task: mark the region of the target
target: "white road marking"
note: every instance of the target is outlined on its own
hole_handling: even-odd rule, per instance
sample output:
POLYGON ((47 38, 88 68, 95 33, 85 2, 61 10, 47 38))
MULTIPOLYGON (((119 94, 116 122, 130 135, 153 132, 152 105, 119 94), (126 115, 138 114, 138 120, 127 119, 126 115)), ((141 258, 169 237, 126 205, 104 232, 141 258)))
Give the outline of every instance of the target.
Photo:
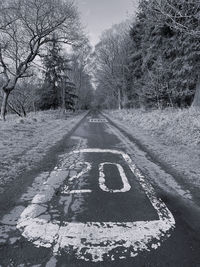
POLYGON ((67 191, 63 191, 64 194, 81 194, 92 193, 92 190, 88 189, 83 189, 81 190, 75 190, 67 191))
POLYGON ((131 158, 126 154, 120 151, 105 149, 83 149, 83 150, 71 152, 74 153, 108 153, 120 155, 127 163, 139 182, 158 215, 159 219, 151 221, 123 222, 92 222, 84 223, 62 222, 62 226, 59 221, 48 221, 41 218, 40 217, 48 207, 44 204, 51 200, 57 190, 63 183, 66 177, 66 172, 59 169, 53 172, 39 194, 35 196, 31 204, 22 213, 18 222, 17 227, 21 232, 24 237, 38 247, 52 248, 55 255, 59 254, 60 250, 66 250, 66 253, 72 249, 77 258, 92 262, 104 261, 105 258, 115 259, 115 255, 121 258, 126 258, 127 254, 132 257, 137 256, 140 251, 149 251, 158 248, 164 240, 170 236, 171 232, 175 227, 175 221, 173 216, 162 200, 156 197, 156 194, 152 186, 147 182, 142 174, 132 162, 131 158))
POLYGON ((69 179, 69 181, 73 181, 74 179, 78 179, 83 175, 90 171, 92 167, 90 163, 88 162, 82 162, 78 164, 81 165, 86 165, 86 169, 85 167, 81 172, 74 176, 69 179))
MULTIPOLYGON (((99 186, 102 191, 113 193, 123 193, 129 191, 130 191, 131 187, 129 183, 125 173, 121 165, 119 164, 107 162, 103 163, 102 162, 99 166, 99 186), (105 178, 104 167, 106 165, 113 165, 117 167, 122 180, 123 186, 123 188, 118 190, 110 189, 106 186, 106 182, 105 178)), ((90 163, 86 162, 82 162, 78 164, 81 165, 86 165, 87 167, 80 172, 69 179, 69 182, 71 182, 78 179, 86 173, 91 170, 92 167, 90 163)), ((71 190, 69 189, 69 185, 65 185, 63 190, 62 191, 63 194, 81 194, 90 193, 93 191, 89 189, 77 190, 71 190)), ((71 170, 71 165, 70 168, 71 170)))
MULTIPOLYGON (((71 182, 75 180, 76 179, 78 179, 85 174, 90 171, 92 167, 90 163, 88 162, 81 162, 79 163, 80 167, 82 164, 83 166, 86 165, 86 168, 85 168, 80 172, 76 175, 72 176, 69 180, 69 182, 71 182)), ((75 194, 86 193, 90 193, 93 191, 89 190, 71 190, 70 192, 69 187, 68 185, 63 187, 65 188, 62 191, 63 194, 75 194)))
POLYGON ((99 166, 99 185, 102 190, 106 192, 115 193, 122 193, 130 191, 131 187, 124 171, 121 165, 119 164, 107 162, 103 163, 102 162, 99 166), (106 181, 105 177, 106 177, 104 173, 104 166, 106 165, 113 165, 117 167, 121 177, 122 178, 123 188, 118 190, 109 189, 106 185, 106 181))
POLYGON ((90 119, 89 122, 92 123, 106 123, 109 122, 105 119, 90 119))

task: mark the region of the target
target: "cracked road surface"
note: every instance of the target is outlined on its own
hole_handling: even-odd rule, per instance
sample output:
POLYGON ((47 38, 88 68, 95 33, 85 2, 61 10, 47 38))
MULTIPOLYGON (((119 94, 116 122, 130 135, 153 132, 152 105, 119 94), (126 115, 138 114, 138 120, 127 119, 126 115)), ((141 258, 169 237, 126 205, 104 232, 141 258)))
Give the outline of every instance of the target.
POLYGON ((65 141, 63 144, 62 153, 59 153, 57 162, 53 169, 42 171, 34 177, 32 184, 21 189, 21 194, 12 206, 2 211, 3 215, 1 219, 0 230, 0 266, 120 266, 160 266, 186 266, 191 267, 200 265, 200 257, 199 253, 200 243, 199 239, 184 221, 173 205, 160 198, 157 191, 151 184, 150 178, 140 171, 134 157, 134 151, 128 145, 127 136, 116 134, 117 130, 99 112, 91 112, 65 141))

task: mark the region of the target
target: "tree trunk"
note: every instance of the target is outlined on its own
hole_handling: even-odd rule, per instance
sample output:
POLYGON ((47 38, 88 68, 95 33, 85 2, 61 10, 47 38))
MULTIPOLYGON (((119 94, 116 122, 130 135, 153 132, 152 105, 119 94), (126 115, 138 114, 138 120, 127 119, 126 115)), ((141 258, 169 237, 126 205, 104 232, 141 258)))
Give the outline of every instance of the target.
POLYGON ((18 77, 14 77, 13 79, 9 80, 7 84, 2 87, 3 92, 3 96, 1 108, 1 119, 5 121, 5 118, 7 110, 5 109, 7 108, 9 93, 10 95, 11 91, 13 91, 16 85, 17 81, 20 78, 18 77))
POLYGON ((65 85, 63 82, 62 87, 62 111, 64 115, 66 109, 65 96, 65 85))
POLYGON ((33 101, 33 110, 35 114, 36 112, 36 108, 35 101, 33 101))
POLYGON ((118 89, 118 109, 121 110, 122 109, 121 100, 121 91, 122 90, 118 89))
POLYGON ((21 105, 21 107, 24 117, 26 117, 27 116, 26 111, 23 105, 21 105))
POLYGON ((3 96, 1 108, 1 118, 4 122, 5 120, 6 110, 8 99, 8 97, 10 93, 9 91, 3 91, 3 96))
POLYGON ((196 86, 196 90, 194 98, 192 105, 192 107, 199 108, 200 108, 200 76, 199 78, 196 86))

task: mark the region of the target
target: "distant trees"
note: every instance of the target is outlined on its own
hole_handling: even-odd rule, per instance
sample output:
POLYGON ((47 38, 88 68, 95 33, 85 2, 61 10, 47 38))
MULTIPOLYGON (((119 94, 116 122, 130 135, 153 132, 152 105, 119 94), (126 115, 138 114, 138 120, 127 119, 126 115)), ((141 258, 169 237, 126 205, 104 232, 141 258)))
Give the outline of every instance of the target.
POLYGON ((78 15, 75 5, 71 1, 53 0, 18 0, 14 1, 0 1, 0 72, 3 77, 2 92, 3 90, 3 98, 1 108, 1 115, 2 119, 5 119, 6 110, 9 94, 15 89, 19 79, 26 77, 31 75, 30 67, 32 63, 38 55, 42 47, 52 41, 52 34, 56 33, 57 42, 60 42, 74 45, 81 42, 83 38, 78 15))
MULTIPOLYGON (((101 37, 100 42, 96 45, 94 54, 95 66, 95 70, 94 74, 96 79, 97 85, 97 89, 104 91, 105 98, 104 101, 104 105, 109 106, 111 101, 111 105, 119 108, 120 109, 128 104, 128 80, 129 68, 130 56, 131 40, 129 34, 130 21, 126 21, 118 25, 114 25, 111 29, 104 32, 101 37)), ((102 92, 101 95, 102 98, 102 92)))
POLYGON ((75 92, 77 96, 75 107, 77 109, 90 109, 90 108, 92 104, 94 95, 93 94, 94 89, 93 86, 92 81, 92 77, 91 75, 92 71, 89 66, 91 66, 91 56, 92 48, 87 40, 84 45, 80 47, 75 47, 72 53, 70 67, 71 65, 71 72, 69 73, 69 77, 71 81, 75 84, 76 90, 75 92))

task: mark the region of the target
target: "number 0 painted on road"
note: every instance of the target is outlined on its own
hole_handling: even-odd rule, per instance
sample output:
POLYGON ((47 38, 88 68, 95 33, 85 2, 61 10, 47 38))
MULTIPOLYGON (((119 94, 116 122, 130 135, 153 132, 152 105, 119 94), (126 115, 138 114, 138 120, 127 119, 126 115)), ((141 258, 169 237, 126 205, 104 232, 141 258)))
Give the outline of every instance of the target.
POLYGON ((121 165, 119 164, 107 162, 103 163, 102 162, 99 166, 99 185, 102 190, 103 191, 113 193, 122 193, 130 191, 131 187, 124 171, 121 165), (106 185, 106 181, 105 177, 104 168, 105 165, 113 165, 117 167, 120 174, 121 180, 122 178, 123 188, 118 190, 109 189, 106 185))

